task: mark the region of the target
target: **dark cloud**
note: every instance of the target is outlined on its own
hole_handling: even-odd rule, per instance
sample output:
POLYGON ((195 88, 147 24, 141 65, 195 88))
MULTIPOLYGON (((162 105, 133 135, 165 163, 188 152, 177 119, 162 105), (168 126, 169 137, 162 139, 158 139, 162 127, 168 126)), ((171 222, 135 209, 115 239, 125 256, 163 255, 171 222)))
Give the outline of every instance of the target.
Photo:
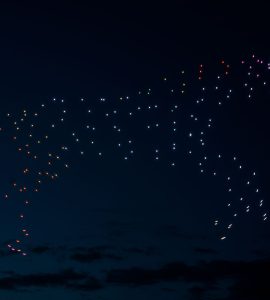
POLYGON ((93 248, 77 248, 74 252, 70 257, 73 260, 82 263, 88 263, 104 259, 119 260, 124 259, 120 256, 112 253, 108 253, 107 249, 109 248, 107 247, 95 247, 93 248))
POLYGON ((98 281, 95 277, 89 276, 86 280, 81 283, 69 283, 67 287, 75 289, 82 291, 89 291, 96 290, 102 288, 102 285, 99 280, 98 281))
POLYGON ((113 283, 124 284, 140 285, 151 284, 163 281, 169 281, 179 279, 184 273, 188 272, 188 268, 185 264, 181 263, 172 263, 165 266, 159 269, 144 269, 140 268, 122 269, 112 270, 108 272, 107 277, 107 282, 113 283))
POLYGON ((50 247, 46 246, 38 246, 31 249, 32 254, 33 253, 38 254, 42 254, 47 252, 50 251, 50 247))
POLYGON ((218 254, 218 251, 215 250, 210 248, 197 247, 193 249, 195 250, 194 251, 201 254, 205 254, 214 255, 218 254))
POLYGON ((85 273, 80 273, 70 269, 55 273, 42 273, 26 275, 22 275, 12 274, 12 276, 8 276, 0 278, 0 289, 11 290, 16 290, 32 288, 39 287, 57 287, 78 289, 85 290, 87 286, 87 290, 93 290, 101 287, 97 279, 89 276, 85 273))
POLYGON ((8 251, 0 250, 0 257, 5 257, 11 255, 10 252, 11 251, 8 251))
POLYGON ((204 287, 200 286, 192 286, 192 287, 188 289, 189 296, 189 300, 201 300, 205 299, 205 293, 206 293, 208 289, 204 287))
POLYGON ((244 274, 236 280, 236 282, 228 288, 229 296, 223 300, 269 300, 270 298, 269 272, 269 263, 263 267, 251 269, 247 274, 244 274))
POLYGON ((240 261, 218 261, 199 263, 196 265, 187 265, 183 263, 176 262, 165 265, 157 269, 132 268, 128 269, 116 269, 112 270, 107 273, 107 282, 122 285, 128 285, 135 286, 162 283, 160 282, 179 281, 187 283, 197 284, 188 290, 190 299, 211 299, 203 297, 207 294, 225 287, 227 287, 227 292, 229 295, 226 299, 224 295, 214 299, 219 300, 251 300, 258 299, 263 300, 270 299, 270 286, 267 279, 270 268, 270 261, 261 261, 242 262, 240 261))
MULTIPOLYGON (((121 260, 124 258, 119 252, 149 256, 156 255, 158 251, 153 247, 130 247, 122 249, 118 249, 118 253, 114 253, 117 249, 115 247, 104 245, 92 247, 73 247, 69 248, 61 246, 55 247, 38 245, 34 247, 30 248, 29 252, 39 255, 40 254, 49 254, 55 256, 60 256, 65 259, 70 259, 82 263, 92 263, 90 262, 106 259, 117 260, 121 260)), ((8 254, 11 252, 7 252, 8 254)))
POLYGON ((252 253, 259 257, 268 258, 270 257, 270 251, 268 250, 256 249, 252 251, 252 253))
POLYGON ((162 225, 164 226, 160 226, 156 231, 156 233, 159 237, 174 238, 192 241, 193 240, 206 240, 207 238, 205 235, 201 234, 193 234, 183 231, 183 230, 180 226, 172 225, 162 225))
POLYGON ((151 256, 156 254, 156 249, 153 247, 142 248, 136 247, 130 247, 123 250, 128 253, 140 254, 148 256, 151 256))
MULTIPOLYGON (((41 273, 22 275, 14 273, 2 273, 0 280, 0 289, 18 291, 27 290, 31 290, 35 288, 60 288, 77 290, 81 292, 87 292, 103 288, 112 284, 122 286, 142 286, 156 284, 160 287, 163 292, 177 292, 176 286, 171 286, 171 282, 180 283, 187 289, 187 299, 194 300, 203 300, 207 299, 224 300, 266 300, 270 299, 270 286, 268 283, 268 275, 270 268, 270 260, 244 261, 226 261, 218 260, 210 262, 200 262, 193 265, 189 265, 179 262, 174 262, 164 265, 159 268, 139 268, 113 269, 106 272, 104 279, 100 280, 85 272, 79 272, 72 269, 69 269, 53 273, 41 273), (161 287, 165 283, 170 283, 170 288, 161 287)), ((78 262, 89 262, 87 257, 78 262)), ((89 260, 94 259, 90 257, 89 260)))
POLYGON ((62 246, 55 247, 43 246, 38 246, 30 248, 31 253, 38 254, 49 254, 53 256, 60 257, 65 260, 72 259, 70 260, 76 261, 82 263, 89 263, 95 261, 106 259, 117 260, 122 260, 123 258, 122 256, 112 253, 114 249, 111 247, 107 246, 85 247, 75 247, 69 248, 62 246))

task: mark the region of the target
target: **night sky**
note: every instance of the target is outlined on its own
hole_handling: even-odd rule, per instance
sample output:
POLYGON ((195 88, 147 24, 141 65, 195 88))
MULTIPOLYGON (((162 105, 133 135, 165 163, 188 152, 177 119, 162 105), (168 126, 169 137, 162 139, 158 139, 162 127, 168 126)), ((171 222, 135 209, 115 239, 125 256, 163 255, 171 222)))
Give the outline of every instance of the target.
POLYGON ((55 3, 9 3, 0 5, 0 138, 1 142, 0 245, 0 299, 11 300, 54 299, 77 300, 146 299, 165 300, 259 300, 270 299, 270 288, 267 278, 270 267, 269 215, 270 199, 269 174, 270 55, 268 7, 258 2, 231 5, 226 1, 182 1, 141 4, 137 2, 88 4, 78 1, 55 1, 55 3))

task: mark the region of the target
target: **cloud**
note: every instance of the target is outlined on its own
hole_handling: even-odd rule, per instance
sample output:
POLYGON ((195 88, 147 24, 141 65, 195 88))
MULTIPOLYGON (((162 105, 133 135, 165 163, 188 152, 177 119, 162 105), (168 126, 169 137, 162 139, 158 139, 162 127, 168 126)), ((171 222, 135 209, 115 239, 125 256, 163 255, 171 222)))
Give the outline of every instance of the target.
POLYGON ((202 234, 192 234, 188 232, 182 231, 184 230, 180 227, 175 225, 163 225, 156 230, 156 234, 160 237, 173 238, 186 240, 190 241, 207 240, 207 236, 206 236, 202 234))
POLYGON ((9 290, 17 290, 29 288, 42 287, 51 287, 68 288, 84 290, 86 289, 91 290, 97 289, 101 287, 101 285, 98 280, 90 276, 85 273, 80 273, 75 271, 71 269, 67 269, 57 273, 42 273, 23 275, 13 274, 12 276, 8 276, 0 278, 0 289, 9 290))
POLYGON ((90 291, 99 289, 103 287, 99 280, 98 280, 94 277, 89 276, 86 280, 80 283, 74 283, 68 284, 68 287, 71 288, 76 289, 82 291, 90 291))
POLYGON ((69 259, 81 263, 89 263, 105 259, 116 260, 122 260, 123 258, 122 256, 112 253, 113 248, 108 246, 85 247, 75 247, 69 248, 62 246, 55 247, 43 246, 35 246, 30 249, 31 253, 39 255, 46 254, 52 255, 66 260, 69 259))
POLYGON ((214 255, 218 254, 218 251, 215 250, 210 248, 197 247, 193 249, 195 250, 194 251, 201 254, 205 254, 214 255))
MULTIPOLYGON (((161 287, 166 283, 176 283, 176 286, 170 284, 170 291, 177 291, 177 286, 181 285, 188 292, 187 299, 194 300, 203 300, 207 299, 224 300, 266 300, 270 299, 270 286, 268 283, 268 275, 270 268, 270 260, 242 261, 227 261, 217 260, 209 262, 200 262, 191 266, 181 262, 174 262, 166 264, 158 268, 142 268, 134 267, 130 268, 114 269, 105 272, 105 277, 100 280, 86 272, 80 272, 70 269, 52 273, 38 273, 23 275, 12 273, 2 273, 0 280, 0 290, 10 290, 17 291, 28 290, 32 291, 35 288, 58 288, 88 292, 114 285, 123 286, 132 286, 137 287, 156 284, 162 289, 164 293, 169 291, 161 287)), ((83 263, 85 259, 88 263, 88 258, 83 258, 83 263)))
POLYGON ((269 271, 269 266, 270 268, 269 262, 263 266, 257 267, 252 268, 249 272, 238 277, 236 281, 228 288, 229 293, 228 297, 223 300, 268 300, 270 299, 269 271))
POLYGON ((173 264, 168 264, 163 267, 159 269, 146 269, 138 268, 122 269, 118 269, 110 270, 107 274, 107 282, 114 283, 132 285, 141 285, 157 283, 163 281, 170 281, 178 279, 184 274, 188 272, 188 268, 185 264, 181 263, 171 263, 173 264))
POLYGON ((269 258, 270 256, 270 251, 267 249, 268 250, 256 249, 252 251, 252 253, 259 257, 264 258, 269 258))
MULTIPOLYGON (((25 275, 20 275, 16 273, 2 272, 0 279, 0 290, 31 290, 35 288, 60 288, 88 292, 113 285, 122 286, 133 286, 137 287, 156 284, 164 293, 169 291, 163 287, 163 283, 170 283, 170 289, 177 291, 177 287, 180 282, 187 292, 187 299, 194 300, 203 300, 207 299, 224 300, 251 300, 255 299, 266 300, 270 299, 270 286, 267 281, 270 264, 270 259, 262 259, 251 261, 238 261, 216 260, 204 262, 199 262, 192 265, 177 261, 165 264, 155 268, 129 267, 131 268, 113 268, 106 271, 102 270, 103 278, 98 279, 87 272, 80 272, 69 269, 57 272, 49 273, 37 273, 25 275)), ((80 264, 86 264, 97 261, 105 260, 113 260, 118 261, 124 258, 116 252, 117 248, 108 246, 86 247, 76 247, 72 248, 62 247, 58 247, 36 246, 31 249, 32 253, 39 255, 47 254, 59 256, 60 255, 77 263, 77 267, 81 267, 80 264)), ((146 256, 151 255, 155 252, 153 248, 130 247, 121 250, 127 253, 136 254, 146 256)), ((201 254, 214 254, 219 253, 211 248, 197 247, 193 250, 201 254)))
POLYGON ((156 284, 164 282, 180 282, 195 285, 188 290, 190 299, 215 299, 208 296, 214 291, 220 293, 220 297, 216 296, 215 300, 251 300, 256 299, 265 300, 270 299, 270 286, 267 279, 270 268, 270 261, 259 260, 250 262, 234 261, 216 261, 200 263, 193 265, 187 265, 183 263, 175 262, 168 264, 156 269, 135 268, 123 269, 113 269, 107 272, 107 282, 113 284, 133 286, 156 284), (221 295, 224 288, 227 289, 226 293, 230 296, 221 295))
POLYGON ((192 286, 192 287, 188 289, 189 296, 189 300, 201 300, 205 299, 204 297, 207 291, 207 288, 199 286, 192 286))
POLYGON ((48 246, 37 246, 31 249, 32 254, 33 253, 38 254, 42 254, 47 252, 51 250, 50 249, 48 246))
POLYGON ((147 256, 151 256, 156 254, 156 249, 153 247, 142 248, 136 247, 131 247, 124 249, 125 252, 135 254, 141 254, 147 256))
POLYGON ((120 260, 124 259, 120 256, 112 253, 108 253, 107 251, 108 247, 94 247, 92 248, 80 248, 74 249, 74 253, 69 257, 73 260, 82 263, 90 263, 94 261, 103 260, 101 259, 120 260))
POLYGON ((5 251, 1 249, 0 252, 0 257, 5 257, 11 255, 11 252, 9 251, 5 251))

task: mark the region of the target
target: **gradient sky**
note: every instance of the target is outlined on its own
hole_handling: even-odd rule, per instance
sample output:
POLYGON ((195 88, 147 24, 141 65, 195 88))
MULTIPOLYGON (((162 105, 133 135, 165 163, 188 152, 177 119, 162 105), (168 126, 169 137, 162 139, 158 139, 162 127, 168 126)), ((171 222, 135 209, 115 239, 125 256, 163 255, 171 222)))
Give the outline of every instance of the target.
MULTIPOLYGON (((72 168, 55 184, 49 184, 35 200, 29 210, 28 222, 31 229, 31 236, 26 244, 28 255, 24 257, 6 252, 6 245, 18 227, 13 215, 17 205, 8 207, 1 199, 0 226, 0 298, 11 300, 52 299, 78 300, 83 299, 150 299, 229 300, 270 299, 270 290, 265 278, 270 265, 269 223, 259 222, 256 216, 243 217, 227 241, 221 243, 212 225, 213 215, 218 212, 223 216, 224 196, 208 179, 201 179, 193 162, 180 158, 181 167, 172 170, 163 165, 157 167, 142 154, 128 164, 113 153, 102 160, 90 155, 82 162, 74 156, 72 168)), ((84 96, 90 102, 98 98, 133 94, 141 88, 151 88, 161 92, 160 79, 167 76, 174 78, 179 69, 195 70, 200 63, 215 71, 217 61, 224 58, 232 64, 254 53, 269 62, 269 32, 267 7, 257 4, 230 5, 224 1, 215 4, 210 1, 198 4, 194 1, 146 5, 137 3, 92 5, 76 1, 57 1, 57 3, 0 4, 0 70, 1 127, 6 128, 5 113, 23 107, 32 108, 53 97, 65 99, 74 106, 77 100, 84 96)), ((225 153, 230 153, 232 147, 241 153, 241 157, 260 173, 260 183, 264 190, 264 198, 268 209, 270 192, 268 183, 270 163, 269 156, 270 151, 268 118, 270 109, 269 91, 252 106, 243 106, 241 101, 222 112, 212 146, 219 145, 225 153)), ((6 136, 1 136, 1 194, 5 193, 6 187, 16 178, 22 162, 6 136)))

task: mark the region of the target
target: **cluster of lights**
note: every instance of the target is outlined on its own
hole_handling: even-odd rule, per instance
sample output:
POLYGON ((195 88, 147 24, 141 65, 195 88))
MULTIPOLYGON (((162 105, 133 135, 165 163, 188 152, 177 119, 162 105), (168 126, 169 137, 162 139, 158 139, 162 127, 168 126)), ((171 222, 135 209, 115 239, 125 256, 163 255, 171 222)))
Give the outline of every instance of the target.
MULTIPOLYGON (((236 156, 228 157, 222 153, 214 153, 209 142, 216 115, 213 108, 222 106, 233 99, 233 89, 226 80, 231 72, 230 65, 221 60, 222 71, 211 84, 201 86, 197 94, 188 93, 184 69, 181 73, 181 80, 175 85, 170 86, 170 81, 167 77, 163 78, 166 91, 164 103, 159 99, 155 103, 155 90, 150 88, 144 91, 140 91, 133 96, 124 96, 111 100, 102 97, 95 103, 82 98, 68 109, 64 100, 54 98, 47 103, 43 103, 37 111, 24 110, 15 116, 9 113, 5 115, 12 125, 12 139, 21 155, 35 161, 34 168, 27 166, 23 169, 22 174, 27 177, 31 176, 32 183, 27 186, 14 181, 12 188, 25 195, 24 202, 25 206, 29 205, 29 192, 39 193, 40 189, 46 178, 53 180, 57 179, 63 170, 69 168, 75 153, 84 157, 86 153, 102 158, 104 152, 120 151, 123 161, 134 159, 138 148, 142 150, 149 150, 151 157, 155 162, 166 161, 167 167, 177 167, 177 158, 179 147, 197 165, 200 175, 219 177, 223 182, 229 199, 235 199, 244 204, 243 211, 249 214, 256 204, 249 199, 258 199, 256 206, 263 209, 264 201, 261 197, 261 190, 256 184, 257 172, 248 172, 248 166, 242 164, 236 156), (221 161, 224 164, 233 164, 229 173, 224 178, 224 172, 218 170, 221 161), (103 149, 101 140, 108 136, 111 150, 103 149), (235 184, 242 189, 239 196, 234 188, 235 184), (54 116, 54 121, 48 120, 48 115, 54 116), (249 173, 249 177, 244 182, 243 178, 249 173), (140 140, 141 135, 148 138, 140 140)), ((247 99, 253 98, 255 89, 252 85, 254 78, 262 81, 263 86, 267 85, 267 81, 257 69, 256 64, 265 67, 265 63, 254 55, 248 63, 243 60, 240 65, 246 67, 248 81, 244 81, 243 88, 248 91, 247 99)), ((226 223, 219 219, 214 219, 214 226, 221 227, 220 240, 226 239, 228 231, 233 228, 234 221, 241 213, 239 205, 235 205, 235 201, 230 200, 225 204, 231 213, 231 221, 226 223)), ((22 240, 29 237, 29 232, 22 223, 20 238, 8 244, 8 248, 13 252, 26 255, 21 246, 22 240)), ((204 67, 200 63, 198 79, 202 80, 204 73, 204 67)), ((26 213, 22 212, 18 216, 20 220, 24 221, 26 213)), ((263 210, 262 215, 263 222, 267 220, 267 213, 263 210)), ((9 193, 5 193, 4 198, 10 200, 9 193)), ((268 63, 265 68, 270 69, 268 63)))

